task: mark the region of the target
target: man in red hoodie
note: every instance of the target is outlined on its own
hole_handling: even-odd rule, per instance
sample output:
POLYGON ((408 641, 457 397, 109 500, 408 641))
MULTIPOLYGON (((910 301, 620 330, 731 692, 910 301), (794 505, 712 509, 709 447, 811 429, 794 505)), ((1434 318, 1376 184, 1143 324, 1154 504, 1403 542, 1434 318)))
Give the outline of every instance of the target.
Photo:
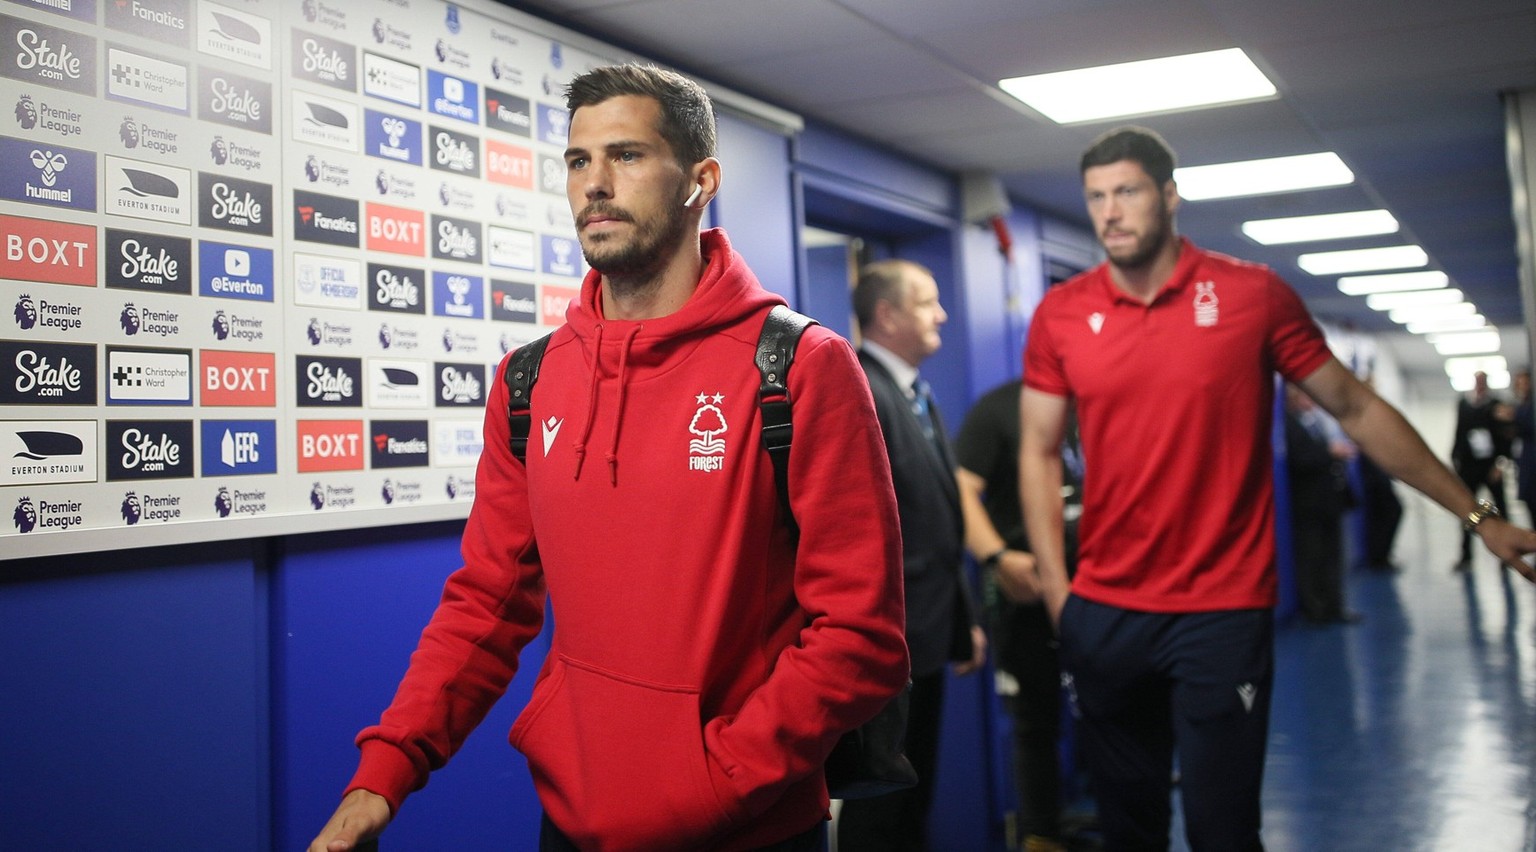
POLYGON ((839 736, 869 718, 906 684, 909 666, 903 631, 900 535, 890 474, 867 384, 850 347, 834 333, 812 326, 800 341, 788 384, 797 435, 789 459, 789 492, 798 538, 781 516, 771 463, 761 444, 754 349, 767 311, 784 300, 762 288, 720 229, 698 232, 703 209, 721 188, 712 105, 700 86, 669 71, 630 65, 594 69, 571 82, 567 192, 590 272, 546 351, 532 398, 533 431, 524 465, 509 452, 505 383, 497 382, 488 402, 475 499, 463 539, 464 566, 450 578, 390 708, 358 736, 361 763, 336 813, 311 845, 312 852, 340 852, 379 834, 407 796, 445 763, 504 690, 517 668, 519 650, 541 630, 546 592, 558 622, 531 700, 513 727, 510 740, 526 756, 544 812, 541 849, 820 849, 829 802, 821 765, 839 736))

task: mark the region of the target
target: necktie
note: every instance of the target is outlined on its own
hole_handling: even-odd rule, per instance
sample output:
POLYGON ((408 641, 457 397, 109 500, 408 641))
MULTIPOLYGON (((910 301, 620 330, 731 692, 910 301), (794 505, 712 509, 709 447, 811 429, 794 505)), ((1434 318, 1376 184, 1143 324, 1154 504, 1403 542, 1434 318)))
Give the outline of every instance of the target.
POLYGON ((931 400, 929 384, 919 376, 912 384, 914 395, 911 403, 913 412, 917 419, 925 437, 932 442, 935 436, 931 414, 931 400))

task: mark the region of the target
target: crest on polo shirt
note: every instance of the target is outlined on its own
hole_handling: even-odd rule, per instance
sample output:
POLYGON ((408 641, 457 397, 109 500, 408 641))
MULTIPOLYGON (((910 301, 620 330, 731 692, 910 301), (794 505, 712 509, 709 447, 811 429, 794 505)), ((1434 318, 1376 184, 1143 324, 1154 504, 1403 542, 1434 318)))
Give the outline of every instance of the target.
POLYGON ((1213 281, 1195 283, 1195 294, 1193 303, 1194 311, 1194 319, 1196 327, 1210 327, 1217 325, 1218 315, 1218 299, 1215 293, 1215 286, 1213 281))
POLYGON ((697 408, 690 421, 688 431, 697 437, 689 441, 689 469, 708 472, 722 470, 726 451, 726 443, 720 436, 728 431, 728 426, 719 405, 724 401, 724 395, 717 392, 712 394, 702 392, 694 397, 697 408))
POLYGON ((1095 335, 1099 334, 1105 322, 1105 315, 1101 312, 1094 312, 1088 318, 1088 324, 1095 335))

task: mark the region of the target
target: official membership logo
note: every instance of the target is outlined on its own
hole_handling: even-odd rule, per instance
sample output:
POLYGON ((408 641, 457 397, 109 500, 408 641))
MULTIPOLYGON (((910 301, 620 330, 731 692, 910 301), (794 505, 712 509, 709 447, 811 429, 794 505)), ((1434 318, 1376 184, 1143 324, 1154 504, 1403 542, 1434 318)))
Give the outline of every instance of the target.
POLYGON ((725 398, 719 392, 712 394, 700 393, 694 398, 698 407, 689 424, 689 432, 697 437, 689 442, 689 469, 708 472, 722 470, 726 448, 725 441, 719 436, 728 431, 728 426, 719 405, 725 398))

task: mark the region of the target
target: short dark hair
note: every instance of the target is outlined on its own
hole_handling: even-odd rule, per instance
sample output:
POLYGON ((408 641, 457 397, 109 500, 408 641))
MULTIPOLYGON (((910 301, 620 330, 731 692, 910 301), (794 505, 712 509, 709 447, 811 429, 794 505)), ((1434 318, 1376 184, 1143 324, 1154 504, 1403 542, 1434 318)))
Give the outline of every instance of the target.
POLYGON ((1083 154, 1080 163, 1080 174, 1093 167, 1104 166, 1126 160, 1137 162, 1160 188, 1172 179, 1176 163, 1176 156, 1171 148, 1161 136, 1148 128, 1136 126, 1124 126, 1109 131, 1098 137, 1083 154))
POLYGON ((566 87, 566 105, 572 116, 579 107, 597 105, 615 97, 631 95, 654 98, 661 107, 660 125, 657 129, 682 165, 690 166, 716 154, 716 124, 712 100, 699 84, 679 74, 655 66, 632 63, 598 67, 574 78, 566 87))
POLYGON ((869 263, 860 269, 852 298, 856 318, 861 326, 866 326, 873 321, 877 303, 883 301, 899 306, 906 296, 905 273, 909 268, 927 274, 928 270, 916 262, 900 259, 888 259, 869 263))

